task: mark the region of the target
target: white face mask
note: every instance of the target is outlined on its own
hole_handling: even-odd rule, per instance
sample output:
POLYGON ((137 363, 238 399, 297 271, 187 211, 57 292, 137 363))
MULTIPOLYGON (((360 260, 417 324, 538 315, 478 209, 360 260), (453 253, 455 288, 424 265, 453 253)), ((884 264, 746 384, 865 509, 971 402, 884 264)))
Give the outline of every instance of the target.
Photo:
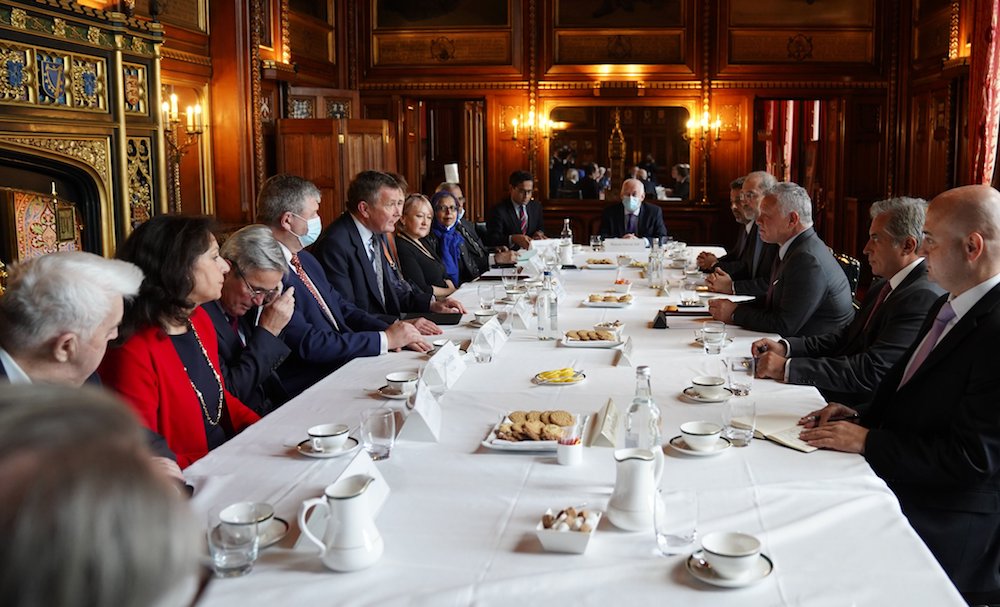
MULTIPOLYGON (((303 235, 296 234, 290 230, 291 233, 297 236, 302 247, 307 247, 316 242, 322 231, 322 223, 320 217, 316 216, 311 219, 307 220, 307 232, 303 235)), ((301 219, 305 219, 299 215, 292 213, 292 214, 301 219)))
POLYGON ((626 212, 630 213, 634 213, 639 210, 641 202, 638 197, 633 195, 623 197, 623 203, 625 207, 626 212))
POLYGON ((461 220, 464 216, 465 212, 464 207, 463 207, 458 210, 457 219, 457 220, 461 220))

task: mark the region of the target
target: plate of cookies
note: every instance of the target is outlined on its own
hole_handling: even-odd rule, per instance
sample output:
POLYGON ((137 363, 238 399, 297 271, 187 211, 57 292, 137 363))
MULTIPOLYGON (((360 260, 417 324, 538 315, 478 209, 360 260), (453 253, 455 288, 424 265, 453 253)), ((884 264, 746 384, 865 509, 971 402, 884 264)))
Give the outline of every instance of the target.
POLYGON ((582 305, 586 307, 605 308, 623 308, 631 305, 634 297, 630 294, 606 293, 596 293, 588 296, 588 299, 583 300, 582 305))
POLYGON ((605 330, 589 330, 583 329, 566 331, 560 342, 563 347, 580 348, 613 348, 622 344, 613 331, 605 330))
POLYGON ((576 420, 574 415, 564 410, 528 411, 518 410, 509 413, 491 429, 490 434, 480 443, 486 448, 495 450, 516 451, 543 451, 556 452, 558 440, 564 433, 563 426, 572 426, 576 420))
POLYGON ((588 269, 603 270, 608 270, 617 269, 617 264, 615 260, 604 258, 588 258, 584 267, 588 269))

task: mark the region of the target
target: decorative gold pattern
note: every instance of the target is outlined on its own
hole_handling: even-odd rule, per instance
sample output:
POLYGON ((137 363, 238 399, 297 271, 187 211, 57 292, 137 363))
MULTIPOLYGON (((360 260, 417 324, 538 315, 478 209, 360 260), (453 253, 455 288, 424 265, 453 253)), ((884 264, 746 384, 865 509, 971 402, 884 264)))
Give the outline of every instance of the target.
POLYGON ((960 31, 960 2, 957 0, 952 0, 950 8, 949 46, 948 55, 948 59, 956 59, 959 55, 959 47, 960 43, 959 39, 960 31))
POLYGON ((53 18, 52 31, 53 35, 60 37, 65 37, 66 33, 66 23, 64 19, 58 18, 53 18))
POLYGON ((127 142, 127 165, 128 185, 129 219, 130 225, 134 228, 150 218, 153 212, 152 181, 153 170, 150 153, 152 139, 148 137, 128 137, 127 142))
POLYGON ((26 22, 27 18, 26 12, 23 9, 15 8, 11 12, 11 25, 16 28, 24 30, 27 26, 26 22))
MULTIPOLYGON (((251 112, 251 124, 253 139, 253 153, 255 164, 255 183, 258 191, 263 188, 265 180, 265 165, 263 135, 263 110, 261 80, 261 65, 260 46, 263 23, 262 14, 265 4, 262 0, 254 0, 249 6, 251 22, 250 58, 251 62, 250 76, 251 84, 251 94, 250 105, 255 110, 251 112)), ((249 206, 244 200, 242 209, 245 213, 250 211, 249 206)))
POLYGON ((87 39, 93 44, 99 44, 101 37, 101 31, 97 26, 92 26, 88 28, 87 39))
POLYGON ((34 68, 33 63, 34 55, 19 47, 0 45, 0 100, 10 101, 33 102, 34 98, 34 68))
POLYGON ((211 58, 199 55, 165 47, 161 48, 161 57, 199 65, 207 66, 211 66, 212 64, 211 58))
POLYGON ((402 82, 382 83, 364 83, 360 84, 360 90, 382 91, 403 90, 422 90, 426 89, 433 90, 472 89, 513 90, 526 90, 530 84, 526 81, 502 82, 430 82, 408 83, 402 82))
POLYGON ((738 89, 747 88, 752 89, 775 88, 797 88, 838 89, 878 89, 887 87, 887 83, 883 81, 860 81, 856 80, 848 81, 837 80, 833 81, 794 81, 790 80, 780 81, 723 81, 715 80, 711 82, 712 89, 738 89))
POLYGON ((94 169, 104 181, 106 187, 111 187, 112 182, 109 164, 108 160, 110 156, 110 144, 107 138, 63 137, 28 137, 6 134, 0 134, 0 141, 48 151, 63 156, 75 159, 94 169))

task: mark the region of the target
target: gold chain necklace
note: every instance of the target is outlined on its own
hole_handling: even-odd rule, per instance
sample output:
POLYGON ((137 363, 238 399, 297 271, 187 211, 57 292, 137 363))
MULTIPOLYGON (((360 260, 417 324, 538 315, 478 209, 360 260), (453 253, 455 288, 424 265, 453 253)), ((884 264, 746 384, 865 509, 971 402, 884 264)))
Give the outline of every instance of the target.
POLYGON ((209 413, 201 391, 196 386, 186 366, 182 365, 189 380, 189 382, 199 401, 207 422, 213 427, 218 425, 222 418, 224 393, 222 380, 212 362, 197 332, 190 321, 187 324, 188 330, 193 333, 201 351, 219 386, 218 401, 218 414, 214 420, 209 413))

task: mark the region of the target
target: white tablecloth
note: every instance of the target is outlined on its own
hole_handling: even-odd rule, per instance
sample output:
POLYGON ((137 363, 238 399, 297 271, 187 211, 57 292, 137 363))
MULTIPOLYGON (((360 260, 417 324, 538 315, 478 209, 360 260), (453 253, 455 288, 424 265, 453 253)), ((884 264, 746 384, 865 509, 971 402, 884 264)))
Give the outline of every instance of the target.
MULTIPOLYGON (((389 460, 376 463, 393 491, 376 521, 385 543, 385 555, 375 567, 355 573, 334 573, 323 568, 314 549, 293 547, 299 535, 295 520, 302 500, 319 495, 347 464, 346 459, 309 460, 293 450, 309 426, 327 421, 357 425, 361 410, 397 402, 372 395, 389 371, 418 369, 428 358, 411 351, 355 360, 187 469, 185 474, 197 488, 192 504, 200 512, 214 504, 245 500, 270 502, 293 529, 281 544, 263 551, 253 573, 243 578, 214 580, 202 605, 378 604, 482 605, 569 604, 617 605, 653 601, 674 605, 934 605, 963 605, 960 596, 904 518, 894 496, 860 456, 822 451, 805 454, 762 441, 709 458, 684 457, 668 447, 661 487, 696 489, 700 497, 699 533, 734 529, 756 534, 774 565, 774 573, 754 587, 724 590, 695 581, 684 568, 685 556, 663 557, 657 552, 653 532, 622 532, 603 519, 584 556, 544 553, 533 531, 544 510, 585 503, 603 510, 614 486, 615 467, 610 448, 585 448, 582 466, 559 467, 553 455, 495 452, 479 446, 492 425, 508 410, 561 408, 576 413, 593 413, 613 397, 623 415, 634 389, 634 368, 613 366, 614 350, 574 349, 536 340, 531 332, 519 331, 490 364, 472 364, 441 401, 444 415, 440 443, 398 442, 389 460), (587 380, 572 386, 534 386, 529 380, 536 372, 566 366, 586 370, 587 380)), ((609 288, 616 272, 583 269, 562 273, 567 292, 559 307, 560 329, 588 328, 600 320, 621 319, 636 345, 636 363, 651 366, 654 397, 662 411, 664 440, 676 435, 681 422, 698 419, 719 420, 720 405, 686 403, 679 394, 696 374, 721 372, 719 358, 707 356, 691 339, 700 319, 672 317, 669 330, 651 329, 654 312, 671 300, 645 287, 635 268, 624 272, 634 283, 635 302, 629 309, 593 309, 579 304, 589 293, 609 288)), ((824 404, 816 390, 757 379, 752 394, 760 410, 805 413, 824 404)), ((756 334, 734 328, 735 341, 722 354, 746 354, 756 334)), ((465 324, 445 329, 446 337, 469 338, 476 330, 465 324)), ((469 308, 479 307, 474 285, 457 293, 469 308)), ((578 265, 594 253, 577 255, 578 265)))

